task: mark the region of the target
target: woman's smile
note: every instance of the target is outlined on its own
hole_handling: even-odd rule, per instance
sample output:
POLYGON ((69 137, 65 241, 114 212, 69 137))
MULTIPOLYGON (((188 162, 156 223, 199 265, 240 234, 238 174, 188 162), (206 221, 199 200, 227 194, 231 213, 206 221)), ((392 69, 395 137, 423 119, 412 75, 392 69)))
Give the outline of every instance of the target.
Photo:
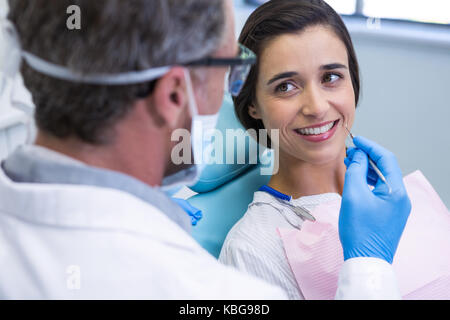
POLYGON ((321 142, 325 141, 329 139, 333 136, 337 129, 340 119, 334 121, 330 121, 302 128, 294 129, 294 132, 302 138, 307 141, 314 142, 321 142))

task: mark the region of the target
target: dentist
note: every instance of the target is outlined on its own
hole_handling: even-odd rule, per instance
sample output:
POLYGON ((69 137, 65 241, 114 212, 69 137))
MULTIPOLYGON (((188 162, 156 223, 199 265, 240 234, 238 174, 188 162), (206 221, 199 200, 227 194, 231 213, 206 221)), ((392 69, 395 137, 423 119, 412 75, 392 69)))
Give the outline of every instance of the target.
MULTIPOLYGON (((204 128, 214 127, 222 101, 225 75, 229 70, 231 94, 237 94, 255 57, 246 49, 235 44, 232 0, 184 0, 77 1, 82 13, 81 30, 69 30, 66 26, 66 10, 74 1, 60 0, 48 5, 46 0, 10 0, 9 31, 13 34, 15 29, 23 51, 22 72, 25 84, 33 96, 38 133, 35 144, 21 147, 0 164, 0 299, 283 299, 287 297, 280 289, 221 265, 191 238, 189 217, 161 190, 178 185, 194 183, 202 169, 197 165, 173 163, 171 153, 177 142, 170 139, 175 131, 191 132, 192 159, 198 158, 197 146, 203 142, 197 129, 200 122, 204 128)), ((340 233, 345 260, 336 297, 341 299, 400 298, 391 264, 410 209, 409 201, 402 183, 400 169, 391 153, 363 138, 355 138, 356 149, 350 151, 340 219, 340 233), (388 194, 378 181, 374 190, 367 188, 367 153, 377 164, 394 191, 388 194)))

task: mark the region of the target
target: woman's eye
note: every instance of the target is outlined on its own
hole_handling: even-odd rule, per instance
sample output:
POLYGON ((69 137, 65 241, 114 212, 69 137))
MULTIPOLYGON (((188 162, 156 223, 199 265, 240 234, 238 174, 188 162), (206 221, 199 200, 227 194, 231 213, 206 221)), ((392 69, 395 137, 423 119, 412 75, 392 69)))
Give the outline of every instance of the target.
POLYGON ((324 75, 323 82, 326 83, 333 83, 342 78, 340 75, 332 73, 331 73, 324 75))
POLYGON ((277 85, 276 91, 279 92, 285 93, 290 91, 296 88, 295 87, 293 84, 289 83, 283 83, 278 86, 277 85))

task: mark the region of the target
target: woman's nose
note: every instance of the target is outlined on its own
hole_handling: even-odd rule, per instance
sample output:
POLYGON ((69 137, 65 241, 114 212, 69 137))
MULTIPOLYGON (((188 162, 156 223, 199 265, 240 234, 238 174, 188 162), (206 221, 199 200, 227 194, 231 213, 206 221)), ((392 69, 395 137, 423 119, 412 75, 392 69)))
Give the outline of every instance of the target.
POLYGON ((329 105, 324 93, 320 89, 313 85, 306 87, 302 95, 302 103, 300 112, 305 116, 321 118, 325 115, 329 108, 329 105))

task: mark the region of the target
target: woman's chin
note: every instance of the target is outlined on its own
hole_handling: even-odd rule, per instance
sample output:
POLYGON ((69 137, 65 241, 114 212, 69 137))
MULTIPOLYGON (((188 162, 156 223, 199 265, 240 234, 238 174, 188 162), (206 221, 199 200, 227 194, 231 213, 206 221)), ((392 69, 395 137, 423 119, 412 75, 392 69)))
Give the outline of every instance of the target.
POLYGON ((309 150, 304 152, 298 152, 296 157, 299 161, 311 164, 317 166, 322 166, 333 163, 338 163, 344 165, 345 151, 345 147, 339 148, 335 147, 333 148, 325 148, 322 150, 315 150, 314 152, 309 150))

